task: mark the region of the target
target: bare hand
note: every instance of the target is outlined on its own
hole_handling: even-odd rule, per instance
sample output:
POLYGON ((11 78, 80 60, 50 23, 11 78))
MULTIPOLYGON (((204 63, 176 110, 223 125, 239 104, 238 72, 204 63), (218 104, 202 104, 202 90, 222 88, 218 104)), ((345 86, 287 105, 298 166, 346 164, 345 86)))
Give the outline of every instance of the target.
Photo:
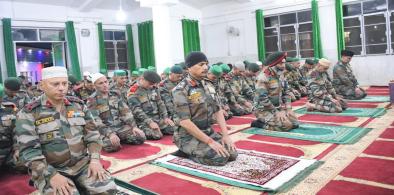
POLYGON ((53 194, 67 195, 71 195, 73 194, 73 190, 75 187, 71 180, 70 180, 64 176, 58 173, 56 173, 50 180, 50 184, 53 189, 56 192, 53 194))
POLYGON ((249 102, 248 101, 244 103, 245 106, 249 108, 252 108, 254 106, 249 102))
POLYGON ((355 90, 355 92, 358 96, 359 95, 362 93, 361 89, 357 87, 355 90))
POLYGON ((175 124, 171 119, 167 118, 165 118, 164 121, 167 125, 174 126, 175 126, 175 124))
POLYGON ((151 122, 149 125, 150 128, 154 130, 160 130, 160 129, 157 123, 155 122, 151 122))
POLYGON ((120 147, 121 146, 119 137, 114 133, 111 133, 109 138, 112 144, 113 145, 117 147, 120 147))
POLYGON ((102 165, 101 164, 99 160, 93 159, 92 159, 89 164, 88 171, 88 178, 90 178, 92 177, 94 181, 99 180, 101 182, 102 182, 109 177, 109 173, 105 170, 104 170, 102 165))
POLYGON ((19 159, 19 150, 18 149, 14 151, 13 158, 16 163, 19 159))
POLYGON ((279 120, 283 123, 288 120, 286 116, 286 112, 285 111, 281 111, 276 114, 279 120))
POLYGON ((222 145, 217 142, 213 140, 214 141, 211 141, 208 145, 218 154, 223 157, 227 157, 230 156, 230 155, 227 150, 222 146, 224 145, 222 145))
POLYGON ((238 109, 242 109, 242 106, 239 104, 235 104, 234 106, 238 109))
POLYGON ((144 137, 146 137, 144 132, 138 128, 136 127, 134 127, 132 131, 133 131, 133 134, 138 136, 146 138, 144 137))
POLYGON ((230 137, 227 135, 226 135, 222 137, 222 145, 225 146, 227 145, 227 148, 231 151, 235 151, 236 149, 236 148, 230 137))

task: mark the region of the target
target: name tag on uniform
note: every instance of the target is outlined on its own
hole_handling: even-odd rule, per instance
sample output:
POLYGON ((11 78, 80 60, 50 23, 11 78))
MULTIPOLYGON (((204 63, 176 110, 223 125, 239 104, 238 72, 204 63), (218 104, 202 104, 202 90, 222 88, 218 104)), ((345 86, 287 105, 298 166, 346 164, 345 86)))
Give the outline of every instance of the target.
POLYGON ((100 105, 100 107, 99 105, 97 109, 100 111, 98 112, 102 113, 110 110, 108 105, 100 105))
POLYGON ((35 121, 35 125, 37 126, 43 124, 51 122, 55 120, 53 116, 49 116, 49 117, 39 119, 35 121))

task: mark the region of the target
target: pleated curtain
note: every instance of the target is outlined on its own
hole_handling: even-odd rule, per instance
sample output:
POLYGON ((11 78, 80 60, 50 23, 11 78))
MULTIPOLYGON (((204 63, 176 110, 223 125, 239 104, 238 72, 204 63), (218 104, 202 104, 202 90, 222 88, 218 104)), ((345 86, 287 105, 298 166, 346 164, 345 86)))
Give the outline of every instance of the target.
POLYGON ((257 35, 258 53, 258 57, 259 61, 264 61, 266 53, 265 48, 264 29, 265 25, 264 24, 264 19, 263 10, 259 9, 260 10, 256 10, 256 25, 257 35))
POLYGON ((12 38, 11 19, 9 18, 2 18, 3 32, 4 50, 5 56, 7 71, 8 78, 9 77, 16 77, 16 71, 15 58, 14 47, 12 38))
POLYGON ((342 0, 335 0, 336 21, 337 40, 337 50, 338 58, 339 60, 341 56, 340 52, 345 48, 344 33, 343 17, 343 13, 342 0))
POLYGON ((313 40, 314 56, 319 59, 323 57, 323 53, 321 41, 320 28, 319 18, 318 5, 318 1, 314 0, 312 0, 311 4, 312 10, 312 18, 313 36, 313 40))
POLYGON ((140 56, 141 66, 142 68, 146 68, 150 66, 155 66, 155 55, 154 51, 153 32, 153 22, 151 21, 146 21, 148 22, 138 23, 138 34, 139 46, 140 56))
POLYGON ((74 25, 72 21, 67 21, 66 24, 66 35, 69 53, 69 55, 71 66, 71 71, 68 72, 75 76, 78 80, 82 80, 80 68, 78 53, 76 40, 75 33, 74 25))
POLYGON ((136 70, 136 65, 134 49, 133 37, 132 30, 132 26, 131 24, 127 24, 126 26, 127 42, 127 47, 128 65, 130 73, 135 70, 136 70))
POLYGON ((192 51, 199 51, 201 50, 200 45, 199 26, 198 21, 196 20, 182 19, 182 24, 183 40, 184 52, 184 56, 186 56, 192 51))
POLYGON ((97 25, 98 31, 99 49, 99 72, 106 75, 108 71, 108 68, 106 62, 105 46, 104 39, 104 34, 102 26, 102 23, 98 23, 97 25))

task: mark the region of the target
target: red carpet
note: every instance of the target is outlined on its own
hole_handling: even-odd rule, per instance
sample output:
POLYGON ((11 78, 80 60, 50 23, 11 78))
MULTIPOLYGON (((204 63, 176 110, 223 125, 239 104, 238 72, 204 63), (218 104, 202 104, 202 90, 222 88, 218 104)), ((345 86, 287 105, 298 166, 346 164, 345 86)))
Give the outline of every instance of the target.
POLYGON ((389 90, 388 86, 370 86, 367 90, 367 91, 370 90, 389 90))
POLYGON ((292 102, 291 105, 294 106, 301 106, 305 104, 306 104, 307 101, 305 100, 297 100, 299 101, 292 102))
POLYGON ((383 195, 394 194, 394 190, 392 190, 384 188, 376 187, 368 185, 359 184, 351 182, 343 181, 338 181, 334 180, 332 181, 331 181, 325 186, 316 194, 321 195, 325 195, 344 194, 365 195, 383 195))
POLYGON ((388 96, 389 94, 388 90, 387 92, 383 91, 374 91, 372 92, 367 92, 368 95, 373 96, 388 96))
POLYGON ((394 139, 394 128, 387 128, 380 136, 380 138, 390 139, 394 139))
POLYGON ((108 169, 110 167, 111 163, 110 161, 105 160, 101 159, 100 161, 104 169, 108 169))
POLYGON ((254 114, 250 114, 242 116, 243 117, 256 118, 254 114))
POLYGON ((28 175, 19 174, 15 173, 6 173, 2 172, 5 170, 1 170, 0 182, 1 190, 0 194, 9 195, 29 194, 37 190, 33 186, 29 186, 29 182, 30 176, 28 175))
POLYGON ((152 143, 156 143, 166 145, 174 145, 172 137, 173 139, 173 136, 171 135, 166 135, 161 138, 163 139, 157 140, 147 140, 148 144, 149 142, 152 143))
POLYGON ((390 124, 392 125, 390 126, 393 126, 394 128, 394 122, 390 124))
POLYGON ((339 174, 346 177, 368 180, 385 184, 394 185, 394 161, 390 160, 386 160, 378 159, 363 157, 358 157, 347 167, 339 174))
POLYGON ((254 150, 256 151, 269 153, 287 156, 298 157, 303 156, 304 154, 304 152, 298 149, 291 147, 287 147, 269 144, 253 142, 251 141, 239 141, 235 143, 235 144, 237 148, 248 150, 254 150))
POLYGON ((234 117, 226 121, 227 125, 238 125, 249 124, 255 119, 244 118, 234 117))
POLYGON ((377 103, 373 103, 359 102, 348 102, 349 109, 350 108, 375 108, 379 105, 377 103))
MULTIPOLYGON (((369 145, 367 149, 363 151, 363 153, 371 155, 381 156, 390 157, 394 157, 394 142, 390 141, 374 141, 373 143, 369 145)), ((393 176, 394 178, 394 175, 393 176)))
POLYGON ((190 195, 202 195, 206 194, 213 195, 220 194, 220 193, 210 188, 204 187, 199 184, 189 181, 185 180, 163 173, 153 173, 148 175, 130 182, 134 184, 152 191, 162 195, 181 195, 185 194, 190 195))
POLYGON ((285 138, 275 137, 260 135, 253 135, 247 138, 255 140, 271 142, 278 143, 282 143, 298 145, 312 145, 320 143, 318 142, 311 141, 305 140, 301 140, 291 139, 285 138))
POLYGON ((143 144, 141 145, 122 145, 122 149, 120 151, 113 153, 102 152, 103 155, 120 159, 134 159, 141 158, 156 154, 157 153, 160 151, 160 148, 155 146, 152 146, 148 144, 143 144))
POLYGON ((302 116, 297 119, 307 121, 325 122, 341 123, 352 122, 356 121, 359 118, 352 116, 336 116, 320 115, 310 114, 306 114, 302 116))

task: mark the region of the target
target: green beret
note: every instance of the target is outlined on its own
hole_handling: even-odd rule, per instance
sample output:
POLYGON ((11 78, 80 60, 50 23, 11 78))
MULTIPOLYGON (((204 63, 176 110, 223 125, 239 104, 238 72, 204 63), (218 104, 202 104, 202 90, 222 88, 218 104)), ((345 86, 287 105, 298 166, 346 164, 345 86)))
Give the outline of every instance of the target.
POLYGON ((105 75, 106 73, 107 75, 107 70, 105 69, 100 69, 100 71, 99 72, 105 75))
POLYGON ((143 74, 143 78, 148 81, 152 83, 159 83, 161 80, 161 78, 155 71, 149 70, 145 71, 143 74))
POLYGON ((246 60, 245 60, 242 62, 246 65, 244 66, 248 66, 251 62, 250 62, 246 60))
POLYGON ((19 79, 15 77, 11 77, 7 78, 4 82, 4 87, 9 90, 14 91, 19 91, 20 89, 21 83, 20 79, 19 79))
POLYGON ((182 62, 177 65, 181 66, 184 70, 187 69, 187 67, 185 63, 183 62, 182 62))
POLYGON ((287 57, 286 60, 286 62, 298 62, 301 60, 299 58, 287 57))
MULTIPOLYGON (((163 72, 164 72, 165 75, 169 75, 171 72, 171 67, 166 67, 163 72)), ((174 66, 176 66, 175 64, 174 66)))
POLYGON ((156 67, 152 66, 148 66, 147 70, 149 70, 156 71, 156 67))
POLYGON ((221 66, 217 65, 212 65, 209 70, 209 72, 213 74, 217 77, 219 77, 223 74, 223 70, 222 70, 221 66))
POLYGON ((249 63, 248 66, 248 70, 251 72, 255 73, 259 71, 260 71, 260 69, 259 65, 258 65, 255 63, 249 63))
POLYGON ((131 76, 137 77, 141 76, 140 75, 139 71, 135 71, 137 70, 133 71, 132 70, 131 76))
POLYGON ((126 71, 124 70, 115 70, 113 76, 126 76, 126 71))
POLYGON ((286 58, 287 54, 286 52, 277 52, 270 54, 265 60, 264 65, 271 67, 276 65, 282 62, 282 60, 286 58))
POLYGON ((140 76, 141 75, 146 71, 148 70, 145 68, 139 68, 138 73, 139 71, 140 76))
POLYGON ((4 94, 4 88, 3 84, 0 83, 0 96, 1 98, 4 94))
POLYGON ((183 70, 181 66, 177 65, 173 65, 175 66, 172 66, 170 70, 172 72, 170 73, 179 74, 183 74, 183 70))
POLYGON ((222 64, 220 65, 224 74, 225 72, 226 74, 230 72, 231 70, 231 68, 226 64, 222 64))
POLYGON ((306 64, 313 65, 317 64, 317 61, 314 59, 306 59, 305 62, 306 64))
POLYGON ((342 50, 341 52, 341 56, 346 56, 353 57, 354 53, 353 51, 347 50, 342 50))
POLYGON ((68 81, 73 85, 75 85, 78 81, 78 79, 73 75, 68 75, 68 81))

